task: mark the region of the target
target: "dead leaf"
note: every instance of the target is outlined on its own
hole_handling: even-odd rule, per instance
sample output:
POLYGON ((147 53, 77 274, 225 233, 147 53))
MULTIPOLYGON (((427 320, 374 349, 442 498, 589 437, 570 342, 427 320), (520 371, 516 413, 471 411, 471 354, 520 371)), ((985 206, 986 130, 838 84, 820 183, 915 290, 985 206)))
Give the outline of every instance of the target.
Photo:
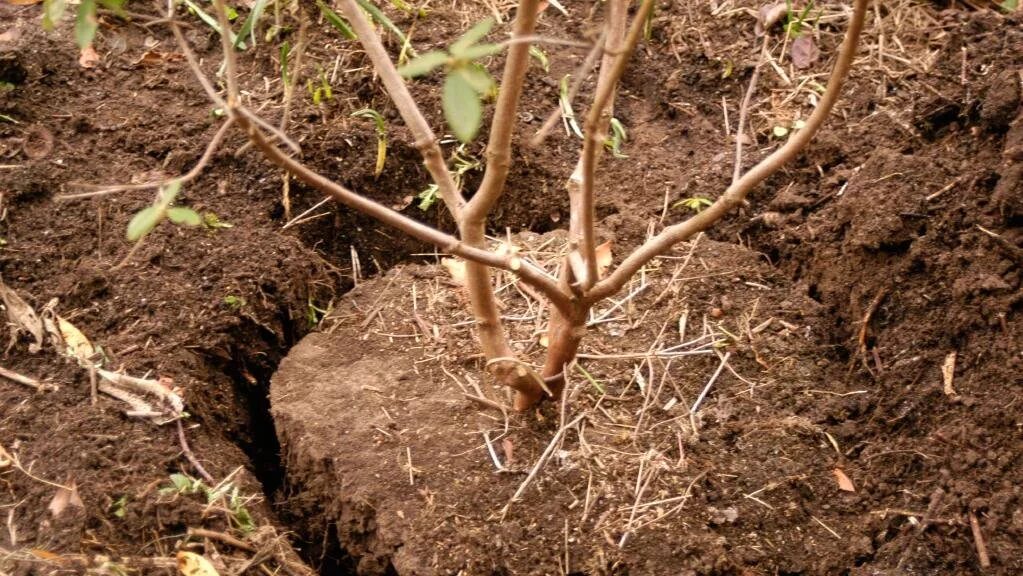
POLYGON ((758 10, 757 22, 755 29, 755 34, 759 36, 763 35, 766 31, 773 27, 788 11, 788 7, 785 1, 773 4, 765 5, 758 10))
POLYGON ((793 65, 798 69, 804 69, 809 67, 817 61, 820 55, 820 52, 811 36, 807 35, 801 35, 792 42, 790 53, 793 65))
POLYGON ((99 63, 101 59, 99 55, 95 50, 91 44, 86 46, 80 51, 79 63, 80 67, 87 69, 93 68, 99 63))
POLYGON ((72 481, 68 487, 62 487, 58 488, 48 507, 49 510, 54 517, 59 517, 66 509, 69 505, 80 508, 84 508, 84 505, 78 493, 76 483, 72 481))
POLYGON ((138 59, 132 63, 134 66, 140 65, 153 66, 180 61, 184 60, 184 55, 180 53, 170 52, 163 52, 152 50, 148 50, 138 59))
POLYGON ((613 259, 611 240, 599 245, 595 249, 597 272, 598 279, 604 276, 611 264, 613 259))
POLYGON ((177 552, 177 565, 179 573, 185 576, 219 576, 219 574, 210 562, 203 556, 191 552, 183 551, 177 552))
POLYGON ((957 351, 951 351, 946 357, 942 366, 943 386, 943 390, 946 395, 950 397, 954 397, 959 396, 953 386, 954 381, 954 377, 957 355, 957 351))
POLYGON ((33 308, 29 305, 13 290, 0 281, 0 295, 6 308, 9 321, 14 325, 14 333, 24 329, 37 341, 28 348, 32 354, 41 350, 44 342, 44 328, 41 320, 33 308))
POLYGON ((461 286, 466 286, 466 272, 465 263, 463 260, 455 258, 442 258, 441 263, 444 268, 448 271, 455 283, 461 286))
POLYGON ((840 490, 851 492, 855 492, 856 490, 852 481, 839 467, 832 470, 834 475, 835 476, 840 490))
POLYGON ((33 548, 27 551, 32 555, 49 562, 63 563, 66 559, 62 555, 45 550, 33 548))
POLYGON ((61 337, 66 347, 65 354, 70 357, 78 360, 79 364, 83 367, 87 367, 91 365, 93 357, 96 351, 92 344, 84 334, 76 327, 62 317, 56 316, 61 337))
POLYGON ((0 34, 0 43, 4 43, 13 42, 20 38, 21 34, 20 29, 12 27, 6 31, 0 34))

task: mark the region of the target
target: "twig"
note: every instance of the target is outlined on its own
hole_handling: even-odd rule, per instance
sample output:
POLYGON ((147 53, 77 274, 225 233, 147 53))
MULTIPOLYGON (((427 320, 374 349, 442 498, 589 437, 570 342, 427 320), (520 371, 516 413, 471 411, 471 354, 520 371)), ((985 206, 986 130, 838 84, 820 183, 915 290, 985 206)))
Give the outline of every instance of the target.
POLYGON ((575 425, 587 415, 584 413, 577 416, 558 430, 526 478, 520 485, 509 501, 503 508, 501 512, 501 519, 505 517, 511 506, 525 491, 528 486, 545 464, 559 443, 561 437, 567 430, 575 425))
POLYGON ((125 191, 134 191, 165 187, 175 182, 182 184, 192 181, 202 173, 219 147, 234 121, 229 117, 220 127, 208 144, 203 154, 192 169, 184 175, 160 181, 154 181, 138 184, 116 185, 103 186, 95 190, 81 193, 55 196, 55 200, 62 201, 102 196, 125 191))
POLYGON ((50 391, 54 392, 59 390, 59 387, 53 384, 43 383, 38 380, 15 372, 6 368, 0 367, 0 376, 12 381, 29 387, 39 391, 50 391))
POLYGON ((991 562, 978 519, 972 509, 969 513, 969 518, 971 530, 978 556, 980 566, 985 569, 990 567, 991 562))
POLYGON ((214 477, 210 474, 198 460, 190 447, 185 434, 181 419, 177 420, 178 437, 182 452, 186 458, 192 465, 203 479, 207 481, 210 485, 216 484, 214 477))
POLYGON ((201 528, 188 528, 187 533, 190 536, 202 538, 206 538, 220 541, 242 550, 250 552, 256 552, 257 548, 235 537, 225 533, 201 528))
POLYGON ((730 358, 731 352, 726 352, 722 358, 717 368, 691 407, 690 412, 690 418, 693 430, 696 430, 695 419, 695 415, 700 405, 706 397, 712 386, 721 373, 730 358))
MULTIPOLYGON (((607 32, 603 32, 587 55, 573 73, 573 81, 569 87, 566 97, 567 103, 571 104, 576 97, 587 75, 603 52, 607 32)), ((560 103, 551 112, 541 127, 534 135, 529 142, 530 147, 536 147, 542 144, 550 132, 562 116, 563 112, 560 103)))
POLYGON ((745 126, 748 116, 749 109, 752 98, 755 92, 761 66, 766 58, 768 50, 768 35, 765 31, 759 58, 755 66, 751 75, 749 85, 742 101, 739 112, 738 123, 736 131, 735 158, 732 181, 733 185, 741 176, 743 141, 745 134, 745 126))
POLYGON ((826 89, 817 107, 807 120, 804 127, 790 136, 786 143, 747 172, 727 189, 711 206, 686 221, 667 227, 632 253, 608 276, 596 284, 586 295, 587 301, 596 301, 619 291, 635 273, 653 258, 668 251, 672 246, 711 226, 743 201, 750 190, 773 174, 802 151, 817 132, 831 112, 844 84, 854 60, 869 0, 855 0, 855 9, 826 89))

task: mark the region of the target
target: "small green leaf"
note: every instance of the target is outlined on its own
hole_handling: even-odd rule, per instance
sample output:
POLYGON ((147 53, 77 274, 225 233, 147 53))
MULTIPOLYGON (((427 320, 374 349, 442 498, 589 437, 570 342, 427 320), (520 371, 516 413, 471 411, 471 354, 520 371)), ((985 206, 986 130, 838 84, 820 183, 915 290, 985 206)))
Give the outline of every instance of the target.
POLYGON ((529 51, 531 57, 538 61, 542 68, 545 72, 549 72, 549 59, 546 53, 536 45, 531 45, 529 51))
POLYGON ((446 53, 439 51, 430 51, 412 60, 397 70, 403 77, 412 78, 428 74, 436 68, 446 63, 450 59, 446 53))
POLYGON ((165 214, 161 207, 157 206, 149 206, 135 214, 129 223, 126 234, 127 240, 132 241, 136 241, 151 232, 160 221, 164 218, 165 214))
POLYGON ((120 15, 123 13, 123 7, 126 1, 127 0, 99 0, 99 2, 103 7, 120 15))
POLYGON ((479 44, 467 48, 457 53, 452 50, 452 54, 461 59, 471 61, 498 53, 503 50, 503 46, 496 44, 479 44))
POLYGON ((495 24, 494 18, 488 17, 475 25, 462 35, 459 39, 452 43, 449 49, 451 53, 457 57, 463 57, 463 52, 470 47, 474 45, 486 36, 495 24))
POLYGON ((66 0, 44 0, 42 25, 44 29, 50 31, 54 30, 57 22, 62 18, 67 6, 66 0))
POLYGON ((167 218, 173 223, 180 226, 196 227, 202 225, 202 218, 198 213, 190 208, 184 207, 172 207, 167 210, 167 218))
POLYGON ((455 136, 463 143, 470 142, 476 136, 482 121, 482 106, 478 94, 471 84, 460 74, 454 73, 448 76, 443 87, 442 102, 445 117, 455 136))
POLYGON ((170 475, 170 479, 175 489, 179 492, 187 492, 192 486, 192 479, 186 475, 177 473, 170 475))
POLYGON ((1008 12, 1013 11, 1019 8, 1019 0, 1004 0, 1000 6, 1004 11, 1008 12))
POLYGON ((346 21, 329 7, 321 0, 318 0, 317 3, 321 13, 328 22, 341 33, 342 36, 349 40, 356 40, 357 36, 346 21))
POLYGON ((473 64, 472 65, 460 67, 451 71, 452 74, 458 74, 481 96, 489 95, 495 87, 495 82, 487 70, 483 66, 473 64))
POLYGON ((789 131, 788 128, 779 125, 774 127, 772 131, 774 136, 778 138, 782 138, 788 135, 789 131))
POLYGON ((81 0, 78 8, 75 29, 75 40, 79 48, 84 48, 92 43, 96 32, 98 23, 96 15, 96 7, 95 0, 81 0))
POLYGON ((255 27, 262 15, 269 1, 270 0, 256 0, 251 9, 249 15, 243 23, 235 39, 234 46, 237 49, 244 47, 244 39, 251 36, 252 46, 256 45, 255 27))

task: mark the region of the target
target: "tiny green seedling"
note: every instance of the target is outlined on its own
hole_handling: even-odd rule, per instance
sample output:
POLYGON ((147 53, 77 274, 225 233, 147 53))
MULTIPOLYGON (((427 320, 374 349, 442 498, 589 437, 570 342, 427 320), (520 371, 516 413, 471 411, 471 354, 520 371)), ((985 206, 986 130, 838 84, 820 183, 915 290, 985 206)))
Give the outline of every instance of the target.
POLYGON ((529 55, 540 64, 541 67, 544 71, 549 73, 549 58, 545 51, 536 45, 531 45, 529 49, 529 55))
POLYGON ((790 38, 797 38, 803 33, 803 29, 807 24, 807 18, 814 5, 813 0, 809 1, 802 11, 797 13, 792 6, 791 0, 786 1, 788 9, 786 19, 785 29, 786 35, 790 38))
POLYGON ((374 176, 379 177, 385 165, 387 153, 387 127, 385 119, 376 110, 365 108, 356 111, 351 114, 352 117, 365 118, 373 120, 375 124, 377 137, 377 152, 374 176))
POLYGON ((314 105, 318 106, 325 101, 329 101, 333 99, 333 92, 324 70, 320 67, 318 75, 318 86, 314 85, 312 79, 307 81, 307 89, 311 96, 314 105))
POLYGON ((329 7, 323 0, 317 0, 317 5, 321 14, 327 22, 331 24, 345 38, 349 40, 356 40, 357 36, 346 21, 329 7))
POLYGON ((233 228, 235 226, 228 222, 223 221, 216 213, 208 211, 203 213, 202 218, 202 225, 209 230, 216 230, 233 228))
POLYGON ((223 298, 224 304, 233 310, 238 310, 242 308, 246 304, 246 300, 242 297, 234 295, 228 295, 223 298))
POLYGON ((165 219, 178 226, 196 227, 202 224, 202 219, 199 214, 190 208, 172 205, 182 186, 180 181, 175 181, 161 189, 155 202, 134 215, 127 227, 126 236, 129 241, 138 241, 148 234, 165 219))
POLYGON ((711 206, 713 203, 710 199, 703 197, 692 197, 683 199, 674 204, 673 207, 677 207, 682 206, 696 213, 700 212, 707 207, 711 206))
POLYGON ((438 199, 439 187, 435 184, 430 184, 424 190, 417 194, 417 198, 419 199, 418 208, 422 211, 428 211, 438 199))
MULTIPOLYGON (((460 191, 462 187, 465 173, 483 168, 480 159, 467 152, 465 144, 461 144, 455 151, 452 157, 452 162, 454 167, 453 176, 457 187, 460 191)), ((439 189, 436 184, 430 184, 427 188, 420 192, 417 197, 420 201, 418 205, 421 211, 425 211, 429 210, 438 198, 439 189)))
POLYGON ((110 510, 112 515, 118 518, 124 518, 126 515, 127 499, 127 495, 123 495, 111 504, 110 510))
POLYGON ((610 123, 611 133, 604 143, 605 148, 612 153, 615 158, 627 158, 629 157, 621 152, 621 146, 628 140, 625 128, 617 118, 611 118, 610 123))
POLYGON ((256 527, 252 516, 245 506, 254 498, 242 496, 237 486, 225 481, 213 487, 206 486, 200 479, 193 478, 185 474, 177 473, 169 475, 170 485, 160 488, 158 492, 162 496, 200 495, 205 497, 207 504, 213 504, 219 501, 222 502, 234 527, 246 534, 251 533, 256 527))
POLYGON ((561 115, 566 128, 566 132, 574 133, 579 139, 583 138, 583 133, 575 118, 569 97, 569 87, 570 75, 566 75, 561 80, 559 86, 559 106, 561 111, 561 115))
POLYGON ((442 95, 442 102, 445 118, 455 137, 464 143, 473 141, 482 123, 483 113, 482 100, 493 94, 496 85, 488 70, 474 61, 499 53, 503 48, 500 44, 479 43, 490 31, 494 24, 493 18, 488 18, 474 26, 449 46, 447 51, 432 51, 419 56, 397 70, 401 75, 408 78, 423 76, 440 67, 444 67, 446 74, 442 95))

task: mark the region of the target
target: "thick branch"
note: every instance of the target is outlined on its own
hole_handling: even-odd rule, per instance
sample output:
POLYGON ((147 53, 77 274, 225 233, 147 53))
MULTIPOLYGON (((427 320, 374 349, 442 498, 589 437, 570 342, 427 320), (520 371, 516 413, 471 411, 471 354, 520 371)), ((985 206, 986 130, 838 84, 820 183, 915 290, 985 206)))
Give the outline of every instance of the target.
POLYGON ((802 129, 794 133, 785 144, 751 169, 737 181, 733 183, 715 203, 702 212, 684 222, 670 226, 638 248, 609 276, 595 285, 585 298, 586 302, 594 302, 611 295, 621 289, 632 275, 653 258, 667 251, 674 245, 709 227, 742 202, 751 189, 765 180, 800 153, 817 132, 833 108, 853 63, 869 0, 855 0, 854 12, 840 50, 837 60, 822 98, 802 129))
POLYGON ((616 31, 621 32, 626 17, 625 2, 609 1, 607 42, 610 49, 606 51, 599 82, 595 96, 584 123, 584 143, 581 164, 581 189, 578 202, 579 217, 572 219, 580 223, 581 249, 586 272, 584 277, 579 279, 584 289, 589 289, 597 280, 595 221, 594 181, 599 149, 603 145, 605 118, 611 105, 618 84, 642 33, 645 22, 653 5, 653 0, 644 0, 631 26, 622 46, 617 45, 616 31), (605 76, 604 69, 609 63, 609 71, 605 76))
POLYGON ((413 134, 416 146, 422 153, 425 165, 435 183, 444 202, 457 222, 460 218, 465 202, 448 168, 437 138, 422 113, 390 58, 377 32, 355 0, 340 0, 341 8, 355 31, 359 40, 402 118, 413 134))

